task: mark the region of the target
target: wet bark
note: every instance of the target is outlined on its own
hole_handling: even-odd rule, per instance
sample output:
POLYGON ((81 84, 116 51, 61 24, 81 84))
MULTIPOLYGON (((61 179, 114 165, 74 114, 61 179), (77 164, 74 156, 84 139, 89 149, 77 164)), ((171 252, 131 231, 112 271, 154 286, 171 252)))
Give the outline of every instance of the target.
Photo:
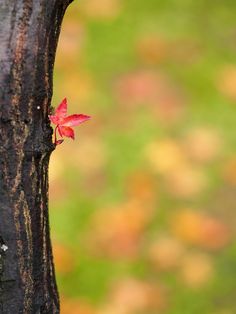
POLYGON ((48 209, 48 166, 50 155, 54 147, 51 139, 52 131, 48 118, 52 93, 52 75, 55 53, 63 15, 70 1, 62 0, 0 0, 0 145, 0 314, 15 314, 19 313, 30 314, 48 313, 50 314, 59 313, 59 300, 55 278, 49 230, 48 209))

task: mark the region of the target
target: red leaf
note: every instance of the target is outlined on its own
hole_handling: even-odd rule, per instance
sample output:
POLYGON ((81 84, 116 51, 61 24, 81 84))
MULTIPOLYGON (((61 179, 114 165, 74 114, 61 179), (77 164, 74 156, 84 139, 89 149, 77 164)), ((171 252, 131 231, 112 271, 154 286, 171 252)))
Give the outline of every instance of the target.
POLYGON ((90 119, 91 117, 87 115, 81 114, 74 114, 64 118, 63 123, 62 121, 61 125, 70 127, 72 126, 76 126, 90 119))
POLYGON ((63 137, 60 129, 60 125, 56 126, 58 127, 58 131, 60 136, 63 137))
POLYGON ((58 131, 60 136, 63 137, 63 136, 68 137, 74 139, 74 130, 70 127, 76 126, 90 119, 91 117, 87 115, 79 114, 75 114, 68 116, 67 115, 67 99, 65 98, 60 104, 57 108, 54 115, 50 115, 49 118, 52 123, 56 125, 54 137, 54 143, 57 145, 61 144, 64 140, 57 140, 57 129, 58 131))
POLYGON ((59 120, 58 116, 54 115, 50 115, 49 118, 52 123, 56 125, 60 123, 60 118, 59 120))
POLYGON ((63 126, 59 125, 58 127, 60 135, 63 137, 63 136, 72 138, 73 140, 74 138, 74 133, 73 129, 67 126, 63 126))
POLYGON ((58 140, 54 143, 57 145, 60 145, 64 140, 60 139, 62 140, 58 140))
POLYGON ((55 113, 57 113, 54 115, 59 117, 57 118, 62 118, 66 117, 67 111, 67 100, 65 97, 62 102, 61 102, 57 108, 55 113))

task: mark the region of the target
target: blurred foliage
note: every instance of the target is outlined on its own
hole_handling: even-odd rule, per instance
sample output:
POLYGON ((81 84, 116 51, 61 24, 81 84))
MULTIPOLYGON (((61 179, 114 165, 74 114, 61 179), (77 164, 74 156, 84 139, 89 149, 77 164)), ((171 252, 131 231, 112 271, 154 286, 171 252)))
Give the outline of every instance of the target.
POLYGON ((235 56, 236 50, 235 1, 185 0, 148 1, 134 0, 82 0, 72 3, 66 15, 62 30, 55 67, 54 94, 53 102, 55 106, 66 96, 69 103, 69 111, 92 115, 92 120, 76 130, 77 134, 75 142, 67 140, 53 152, 50 168, 50 200, 52 233, 58 282, 62 304, 62 314, 236 314, 236 244, 235 240, 236 224, 236 138, 235 134, 236 70, 235 56))

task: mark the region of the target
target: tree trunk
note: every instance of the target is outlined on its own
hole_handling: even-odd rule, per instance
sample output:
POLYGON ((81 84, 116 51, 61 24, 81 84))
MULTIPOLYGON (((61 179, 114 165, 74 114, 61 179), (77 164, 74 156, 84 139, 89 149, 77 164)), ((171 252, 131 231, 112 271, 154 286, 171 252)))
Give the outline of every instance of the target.
POLYGON ((50 314, 59 313, 59 300, 55 278, 49 230, 48 211, 48 166, 50 155, 54 148, 51 139, 52 133, 48 117, 52 92, 52 75, 55 53, 63 15, 70 0, 0 0, 0 146, 0 289, 0 314, 16 314, 20 313, 29 314, 49 313, 50 314))

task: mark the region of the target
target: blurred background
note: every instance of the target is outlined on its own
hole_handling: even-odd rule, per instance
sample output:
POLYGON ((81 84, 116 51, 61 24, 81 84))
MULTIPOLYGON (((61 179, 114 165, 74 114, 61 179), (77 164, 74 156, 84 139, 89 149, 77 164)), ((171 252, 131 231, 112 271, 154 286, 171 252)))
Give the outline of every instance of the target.
POLYGON ((62 314, 236 314, 236 133, 235 129, 236 119, 236 42, 235 1, 185 0, 80 0, 71 4, 64 19, 55 66, 53 106, 57 106, 64 97, 68 97, 69 113, 82 113, 92 115, 92 120, 76 128, 76 138, 74 142, 68 139, 53 152, 50 167, 50 216, 58 284, 61 296, 62 314))

